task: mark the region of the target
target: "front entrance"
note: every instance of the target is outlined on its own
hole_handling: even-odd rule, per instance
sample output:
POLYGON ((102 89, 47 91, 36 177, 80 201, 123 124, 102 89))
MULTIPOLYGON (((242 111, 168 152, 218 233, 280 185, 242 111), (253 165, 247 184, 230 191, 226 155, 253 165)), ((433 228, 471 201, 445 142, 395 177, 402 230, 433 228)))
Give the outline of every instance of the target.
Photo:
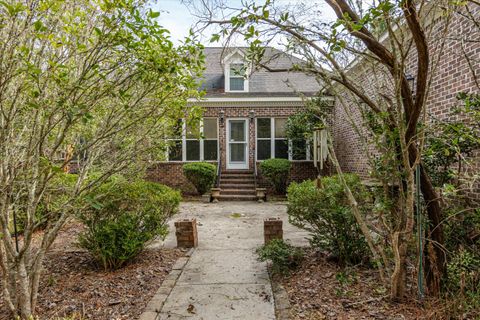
POLYGON ((227 119, 227 161, 226 165, 227 169, 249 169, 248 156, 248 140, 249 134, 248 123, 248 119, 227 119))

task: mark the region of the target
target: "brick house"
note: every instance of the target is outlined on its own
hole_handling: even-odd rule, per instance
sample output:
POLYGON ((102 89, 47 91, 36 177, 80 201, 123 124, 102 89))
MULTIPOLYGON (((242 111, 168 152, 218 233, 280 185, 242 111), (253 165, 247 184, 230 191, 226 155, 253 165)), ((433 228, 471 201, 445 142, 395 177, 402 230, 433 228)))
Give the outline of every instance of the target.
POLYGON ((149 179, 180 189, 185 193, 195 193, 195 188, 183 177, 182 166, 186 162, 205 161, 217 164, 220 168, 220 183, 222 199, 255 200, 255 186, 267 186, 259 169, 259 162, 269 158, 283 158, 291 160, 292 164, 290 175, 290 181, 299 181, 316 177, 318 172, 314 166, 308 141, 289 141, 285 134, 286 121, 288 117, 303 110, 305 106, 304 100, 318 93, 320 86, 315 78, 300 72, 273 72, 266 69, 289 69, 303 61, 273 48, 267 48, 262 63, 270 68, 259 68, 248 63, 244 48, 236 48, 206 47, 205 51, 206 63, 202 88, 206 93, 204 99, 191 102, 204 108, 203 118, 199 127, 201 139, 183 122, 181 133, 171 143, 166 161, 158 162, 149 169, 149 179))
MULTIPOLYGON (((431 75, 431 84, 426 107, 426 119, 428 123, 434 120, 444 120, 451 117, 451 110, 460 103, 456 97, 459 92, 479 93, 480 88, 478 82, 480 75, 480 41, 480 28, 468 16, 463 7, 462 11, 453 14, 447 34, 443 34, 446 22, 442 13, 430 14, 428 43, 431 56, 431 64, 436 66, 431 75)), ((375 154, 373 147, 366 145, 365 141, 352 126, 352 120, 360 130, 365 126, 356 104, 350 101, 346 93, 341 95, 346 102, 343 106, 337 99, 333 116, 333 133, 334 147, 343 172, 352 172, 358 174, 363 178, 368 178, 372 169, 365 154, 367 148, 371 154, 375 154)), ((375 94, 382 89, 378 84, 369 66, 358 62, 346 72, 352 77, 355 76, 362 85, 363 92, 371 98, 375 98, 375 94)), ((477 150, 470 161, 469 175, 480 172, 480 150, 477 150)), ((467 192, 470 199, 480 201, 480 181, 477 181, 467 192)), ((407 74, 414 76, 417 72, 415 65, 416 56, 411 52, 407 60, 407 74)), ((472 4, 469 7, 470 12, 476 19, 480 19, 480 7, 472 4)))

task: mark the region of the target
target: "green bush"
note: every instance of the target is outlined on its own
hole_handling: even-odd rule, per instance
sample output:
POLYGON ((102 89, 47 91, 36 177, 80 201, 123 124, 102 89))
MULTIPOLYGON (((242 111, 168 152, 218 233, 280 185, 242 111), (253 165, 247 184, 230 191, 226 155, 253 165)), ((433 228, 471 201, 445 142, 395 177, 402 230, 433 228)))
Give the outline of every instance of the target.
MULTIPOLYGON (((312 236, 311 241, 312 245, 331 252, 343 264, 357 264, 369 256, 368 246, 352 213, 342 185, 339 180, 338 176, 322 177, 322 188, 317 188, 316 183, 312 181, 307 181, 300 183, 292 183, 288 189, 288 209, 289 221, 294 225, 310 232, 312 236)), ((346 181, 362 209, 366 210, 365 201, 368 196, 357 175, 344 174, 346 181)))
POLYGON ((270 260, 272 263, 272 272, 279 274, 287 274, 291 269, 296 268, 299 264, 303 257, 303 251, 299 248, 294 247, 280 239, 272 239, 268 244, 261 247, 257 249, 257 253, 260 261, 265 261, 270 260))
POLYGON ((266 178, 273 186, 277 194, 285 194, 289 175, 291 164, 287 159, 267 159, 260 164, 261 172, 266 178))
POLYGON ((445 236, 445 244, 447 256, 447 276, 444 285, 444 290, 448 296, 454 299, 458 299, 450 312, 457 317, 463 316, 466 318, 477 319, 480 315, 480 280, 480 236, 480 208, 475 209, 462 206, 458 207, 447 208, 445 211, 446 217, 444 226, 445 236))
POLYGON ((159 184, 141 180, 130 182, 123 179, 116 179, 103 184, 96 192, 96 196, 87 198, 87 209, 82 211, 79 216, 81 221, 86 225, 86 230, 79 235, 79 245, 88 250, 99 263, 106 269, 116 269, 121 267, 140 253, 148 242, 158 236, 165 237, 168 232, 167 220, 178 211, 178 207, 181 199, 179 192, 159 184))
POLYGON ((198 192, 203 195, 208 192, 215 182, 216 176, 216 166, 210 163, 202 162, 196 162, 194 163, 188 163, 183 166, 183 170, 184 174, 189 181, 193 184, 198 192))

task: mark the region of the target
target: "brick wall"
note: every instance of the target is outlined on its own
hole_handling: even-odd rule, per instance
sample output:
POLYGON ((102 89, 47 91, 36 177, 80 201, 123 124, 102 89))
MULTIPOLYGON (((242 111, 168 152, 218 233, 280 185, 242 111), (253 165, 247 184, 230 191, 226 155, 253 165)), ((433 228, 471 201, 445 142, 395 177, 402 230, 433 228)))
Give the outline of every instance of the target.
MULTIPOLYGON (((291 168, 288 180, 290 184, 290 182, 300 182, 311 179, 315 179, 318 175, 317 170, 314 166, 313 161, 291 161, 291 168)), ((256 162, 257 167, 258 177, 257 183, 259 187, 263 187, 267 188, 267 194, 274 194, 274 189, 265 178, 262 174, 260 167, 260 162, 256 162)), ((322 176, 329 175, 331 171, 329 166, 325 166, 321 174, 322 176)))
MULTIPOLYGON (((445 20, 442 16, 429 26, 429 43, 432 65, 436 64, 435 70, 432 74, 431 86, 426 106, 426 112, 427 122, 431 122, 433 118, 440 120, 447 118, 452 108, 459 103, 456 98, 458 92, 480 92, 474 78, 474 71, 480 80, 480 37, 479 28, 462 14, 457 13, 452 18, 448 35, 442 34, 445 20), (439 55, 442 39, 447 39, 443 49, 443 53, 439 55), (470 58, 470 66, 466 56, 470 58)), ((334 115, 334 138, 337 155, 342 168, 346 172, 355 172, 366 178, 370 169, 367 154, 374 156, 376 152, 361 139, 350 122, 351 119, 359 128, 363 127, 360 114, 346 93, 342 95, 346 102, 346 108, 342 107, 337 98, 334 115)), ((378 87, 378 75, 368 70, 356 78, 362 83, 362 88, 366 94, 374 99, 380 90, 384 89, 386 82, 378 87)), ((416 74, 415 64, 417 59, 412 49, 408 62, 407 73, 416 74)), ((472 160, 473 165, 470 172, 480 172, 480 150, 472 160)), ((469 8, 479 22, 480 19, 480 7, 473 5, 469 8)), ((473 189, 477 191, 470 195, 474 198, 480 199, 479 184, 473 189)))
MULTIPOLYGON (((224 110, 225 116, 224 114, 225 119, 222 124, 219 120, 219 141, 222 169, 223 171, 226 170, 226 122, 228 118, 249 118, 250 111, 254 112, 256 118, 267 117, 288 117, 296 113, 301 112, 305 108, 297 106, 287 106, 274 106, 276 107, 268 106, 223 106, 207 107, 205 108, 204 117, 218 117, 220 112, 224 110)), ((253 164, 255 160, 255 139, 256 135, 255 128, 255 120, 249 120, 249 168, 253 170, 253 164)))
MULTIPOLYGON (((219 122, 219 135, 218 139, 222 166, 222 170, 226 171, 226 120, 229 118, 249 118, 250 111, 253 110, 256 118, 265 117, 288 117, 303 110, 301 106, 287 106, 212 106, 205 107, 204 117, 218 117, 221 111, 224 111, 224 123, 219 122)), ((147 173, 147 179, 167 185, 180 190, 185 194, 192 195, 197 194, 195 188, 185 177, 182 170, 183 162, 160 162, 151 166, 147 173)), ((306 179, 313 179, 318 175, 312 161, 292 161, 292 167, 290 177, 290 181, 302 181, 306 179)), ((253 171, 253 165, 255 161, 255 121, 249 120, 249 168, 253 171)), ((268 183, 260 176, 259 184, 268 187, 268 183)))
POLYGON ((186 178, 183 173, 183 163, 179 162, 160 162, 153 165, 148 169, 147 174, 147 180, 157 182, 171 187, 175 189, 181 190, 183 194, 187 194, 192 195, 198 194, 195 188, 186 178))

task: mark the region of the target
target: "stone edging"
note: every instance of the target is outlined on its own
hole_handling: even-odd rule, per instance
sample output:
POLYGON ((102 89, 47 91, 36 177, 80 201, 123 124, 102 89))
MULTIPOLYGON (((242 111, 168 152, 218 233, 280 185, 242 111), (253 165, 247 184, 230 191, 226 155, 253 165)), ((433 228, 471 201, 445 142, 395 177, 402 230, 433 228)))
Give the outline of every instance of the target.
POLYGON ((274 298, 275 314, 277 320, 290 320, 290 312, 291 306, 289 300, 288 295, 284 287, 278 282, 274 281, 271 276, 272 291, 274 298))
POLYGON ((153 297, 149 302, 144 310, 144 312, 140 315, 139 320, 156 320, 162 309, 165 302, 170 294, 182 272, 185 266, 193 253, 195 249, 191 248, 185 255, 184 257, 180 257, 175 263, 170 272, 166 277, 157 291, 153 297))

